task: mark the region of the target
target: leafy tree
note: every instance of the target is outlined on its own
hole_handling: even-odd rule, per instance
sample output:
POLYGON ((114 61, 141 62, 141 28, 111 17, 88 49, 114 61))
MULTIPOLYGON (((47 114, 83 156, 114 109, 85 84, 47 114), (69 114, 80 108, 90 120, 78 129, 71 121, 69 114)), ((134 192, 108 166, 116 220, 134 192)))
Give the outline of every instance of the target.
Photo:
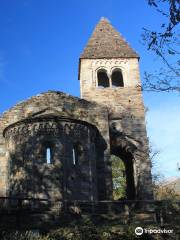
POLYGON ((144 90, 153 91, 176 91, 180 92, 180 83, 179 79, 180 73, 180 69, 179 67, 180 63, 179 56, 180 52, 178 48, 180 43, 179 32, 180 8, 180 0, 148 0, 148 4, 152 7, 164 17, 164 22, 160 23, 160 26, 156 25, 161 29, 155 30, 156 29, 151 30, 144 28, 144 31, 142 35, 144 44, 147 46, 147 49, 153 52, 162 60, 163 66, 162 68, 157 70, 152 73, 145 72, 144 79, 145 77, 145 82, 143 88, 144 90))

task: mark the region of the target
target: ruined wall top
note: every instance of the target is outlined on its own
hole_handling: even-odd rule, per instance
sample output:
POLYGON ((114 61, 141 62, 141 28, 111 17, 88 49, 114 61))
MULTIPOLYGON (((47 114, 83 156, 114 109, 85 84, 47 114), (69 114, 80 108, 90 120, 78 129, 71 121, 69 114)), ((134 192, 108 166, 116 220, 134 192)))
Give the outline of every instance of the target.
MULTIPOLYGON (((95 119, 97 115, 103 114, 106 119, 105 115, 107 115, 107 110, 105 107, 101 106, 94 102, 89 102, 85 100, 74 97, 64 93, 57 91, 50 91, 43 93, 39 94, 17 104, 2 114, 0 118, 0 130, 2 135, 2 130, 10 125, 28 118, 36 117, 44 115, 55 115, 69 118, 74 119, 86 121, 92 123, 95 119), (92 114, 89 113, 92 112, 92 114)), ((97 124, 96 122, 93 124, 97 124)))

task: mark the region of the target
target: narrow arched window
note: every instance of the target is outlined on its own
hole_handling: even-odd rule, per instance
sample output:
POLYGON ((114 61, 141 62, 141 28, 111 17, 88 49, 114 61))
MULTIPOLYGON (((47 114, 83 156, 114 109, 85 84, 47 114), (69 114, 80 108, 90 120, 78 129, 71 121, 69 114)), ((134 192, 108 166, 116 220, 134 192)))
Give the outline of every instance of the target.
POLYGON ((72 161, 73 165, 78 165, 79 164, 79 160, 82 154, 82 145, 79 143, 75 143, 74 145, 73 143, 72 156, 72 161))
POLYGON ((109 87, 110 86, 109 82, 109 78, 106 71, 107 70, 101 69, 99 71, 98 69, 97 75, 98 87, 103 88, 109 87))
POLYGON ((51 149, 52 148, 48 147, 46 149, 46 162, 47 164, 51 164, 52 162, 52 156, 51 149))
POLYGON ((78 157, 77 152, 75 148, 73 148, 73 165, 77 165, 78 163, 78 157))
POLYGON ((112 87, 124 87, 124 84, 122 72, 120 69, 115 69, 112 73, 111 79, 112 81, 112 87))

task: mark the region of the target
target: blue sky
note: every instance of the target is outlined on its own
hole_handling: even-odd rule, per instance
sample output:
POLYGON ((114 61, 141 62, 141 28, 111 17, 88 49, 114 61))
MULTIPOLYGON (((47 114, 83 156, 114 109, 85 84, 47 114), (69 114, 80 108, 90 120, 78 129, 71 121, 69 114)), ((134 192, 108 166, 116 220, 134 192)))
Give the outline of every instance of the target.
MULTIPOLYGON (((68 0, 64 1, 58 0, 8 0, 4 1, 0 1, 0 112, 4 111, 18 102, 23 100, 33 95, 49 90, 57 90, 69 93, 79 97, 79 81, 77 80, 78 64, 78 58, 99 19, 103 16, 108 18, 112 24, 127 40, 131 45, 141 56, 140 65, 141 75, 143 79, 143 71, 153 71, 161 66, 159 61, 152 53, 148 52, 141 42, 141 35, 143 27, 158 29, 159 23, 163 20, 161 16, 150 8, 145 0, 134 1, 130 0, 68 0)), ((166 177, 177 176, 176 165, 180 161, 179 157, 180 137, 180 106, 180 97, 176 94, 164 94, 144 93, 144 101, 149 110, 147 114, 147 127, 149 139, 155 149, 161 150, 156 160, 157 169, 163 173, 166 177)))

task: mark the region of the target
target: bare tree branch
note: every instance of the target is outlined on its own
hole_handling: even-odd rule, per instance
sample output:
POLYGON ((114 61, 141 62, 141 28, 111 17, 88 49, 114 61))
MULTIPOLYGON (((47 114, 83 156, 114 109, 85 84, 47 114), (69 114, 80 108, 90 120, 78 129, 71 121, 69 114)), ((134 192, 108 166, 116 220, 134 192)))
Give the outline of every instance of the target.
POLYGON ((144 78, 145 82, 142 88, 147 91, 175 91, 180 92, 180 84, 179 80, 180 74, 180 63, 179 56, 180 36, 178 26, 180 18, 180 0, 148 0, 148 4, 153 7, 161 14, 165 17, 165 22, 160 25, 160 31, 154 31, 143 28, 143 32, 142 37, 144 45, 146 45, 148 50, 154 52, 156 56, 158 56, 161 60, 164 65, 164 68, 159 70, 154 73, 145 73, 144 78))

